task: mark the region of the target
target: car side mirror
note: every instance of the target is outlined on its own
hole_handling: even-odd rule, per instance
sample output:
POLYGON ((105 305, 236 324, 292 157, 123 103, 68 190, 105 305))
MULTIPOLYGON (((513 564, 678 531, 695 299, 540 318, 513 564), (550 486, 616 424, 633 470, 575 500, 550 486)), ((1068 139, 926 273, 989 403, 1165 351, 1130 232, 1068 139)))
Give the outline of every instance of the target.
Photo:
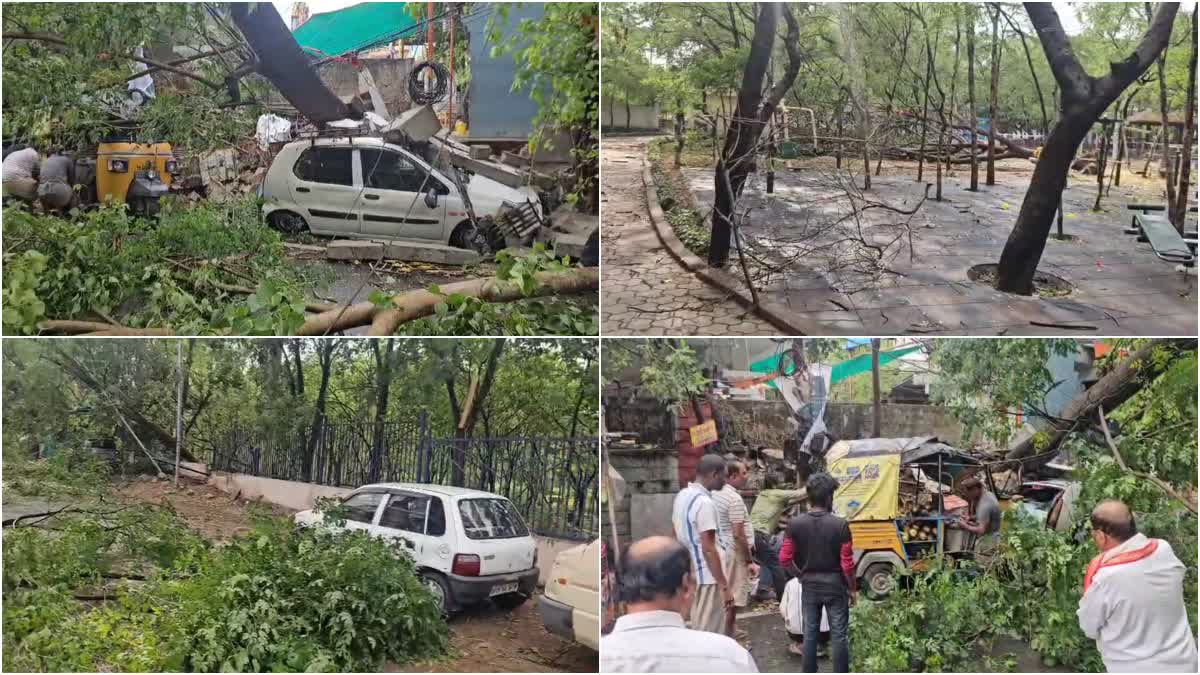
POLYGON ((430 187, 426 192, 424 198, 425 205, 429 208, 436 208, 438 204, 438 194, 435 187, 430 187))

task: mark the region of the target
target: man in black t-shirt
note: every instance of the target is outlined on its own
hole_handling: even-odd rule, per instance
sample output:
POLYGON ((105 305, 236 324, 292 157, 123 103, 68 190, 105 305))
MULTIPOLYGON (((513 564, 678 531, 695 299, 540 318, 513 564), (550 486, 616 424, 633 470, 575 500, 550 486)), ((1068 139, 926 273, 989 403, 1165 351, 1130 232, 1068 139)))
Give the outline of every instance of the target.
POLYGON ((836 479, 824 472, 812 475, 806 483, 809 511, 793 519, 788 525, 786 537, 779 561, 787 568, 789 564, 803 586, 801 603, 804 631, 802 672, 817 672, 817 646, 822 610, 827 613, 831 637, 834 672, 849 672, 849 607, 855 605, 856 582, 854 572, 852 539, 848 522, 832 513, 833 497, 838 485, 836 479))

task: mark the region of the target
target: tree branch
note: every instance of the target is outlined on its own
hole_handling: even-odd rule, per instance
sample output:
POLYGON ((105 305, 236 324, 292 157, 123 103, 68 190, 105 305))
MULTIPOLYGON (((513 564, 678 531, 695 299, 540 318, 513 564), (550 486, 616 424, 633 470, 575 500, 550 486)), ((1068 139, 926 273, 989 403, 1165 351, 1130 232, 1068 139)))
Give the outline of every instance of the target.
POLYGON ((1131 469, 1125 462, 1112 438, 1104 412, 1103 406, 1099 406, 1097 410, 1104 437, 1117 463, 1124 471, 1151 483, 1168 495, 1182 503, 1193 515, 1197 515, 1197 507, 1165 481, 1153 475, 1131 469))

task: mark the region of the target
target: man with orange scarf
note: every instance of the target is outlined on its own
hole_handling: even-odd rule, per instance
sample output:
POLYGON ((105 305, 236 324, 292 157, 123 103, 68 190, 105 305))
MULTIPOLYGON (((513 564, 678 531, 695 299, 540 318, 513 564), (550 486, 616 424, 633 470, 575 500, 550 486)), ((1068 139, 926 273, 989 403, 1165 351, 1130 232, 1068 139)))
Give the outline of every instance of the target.
POLYGON ((1183 594, 1184 565, 1174 554, 1168 542, 1138 534, 1131 510, 1122 502, 1110 500, 1098 504, 1091 514, 1092 537, 1101 553, 1088 565, 1077 615, 1082 631, 1096 642, 1108 672, 1197 672, 1197 647, 1188 619, 1183 594))

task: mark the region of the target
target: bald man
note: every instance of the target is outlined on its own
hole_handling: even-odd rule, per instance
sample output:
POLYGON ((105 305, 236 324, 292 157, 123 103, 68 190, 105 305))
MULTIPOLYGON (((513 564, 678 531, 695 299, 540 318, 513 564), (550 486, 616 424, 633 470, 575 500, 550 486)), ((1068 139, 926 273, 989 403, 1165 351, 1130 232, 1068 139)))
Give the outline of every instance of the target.
POLYGON ((702 456, 697 466, 696 479, 677 494, 673 504, 672 519, 676 539, 688 550, 697 586, 694 596, 689 624, 692 628, 719 633, 726 630, 727 613, 735 611, 733 594, 724 572, 724 559, 733 552, 722 550, 717 509, 712 495, 723 488, 726 478, 725 460, 719 455, 710 454, 702 456))
POLYGON ((1088 565, 1077 615, 1082 631, 1096 642, 1108 672, 1197 672, 1197 647, 1189 623, 1183 595, 1185 568, 1165 540, 1151 539, 1138 532, 1131 510, 1122 502, 1110 500, 1097 505, 1091 515, 1092 538, 1100 552, 1088 565))
POLYGON ((671 537, 657 536, 639 540, 627 548, 621 558, 621 577, 617 588, 618 599, 626 604, 627 613, 617 620, 611 633, 600 638, 600 671, 607 673, 729 672, 758 672, 751 655, 732 638, 712 632, 687 629, 685 619, 692 606, 692 596, 696 587, 691 558, 687 547, 671 537))

